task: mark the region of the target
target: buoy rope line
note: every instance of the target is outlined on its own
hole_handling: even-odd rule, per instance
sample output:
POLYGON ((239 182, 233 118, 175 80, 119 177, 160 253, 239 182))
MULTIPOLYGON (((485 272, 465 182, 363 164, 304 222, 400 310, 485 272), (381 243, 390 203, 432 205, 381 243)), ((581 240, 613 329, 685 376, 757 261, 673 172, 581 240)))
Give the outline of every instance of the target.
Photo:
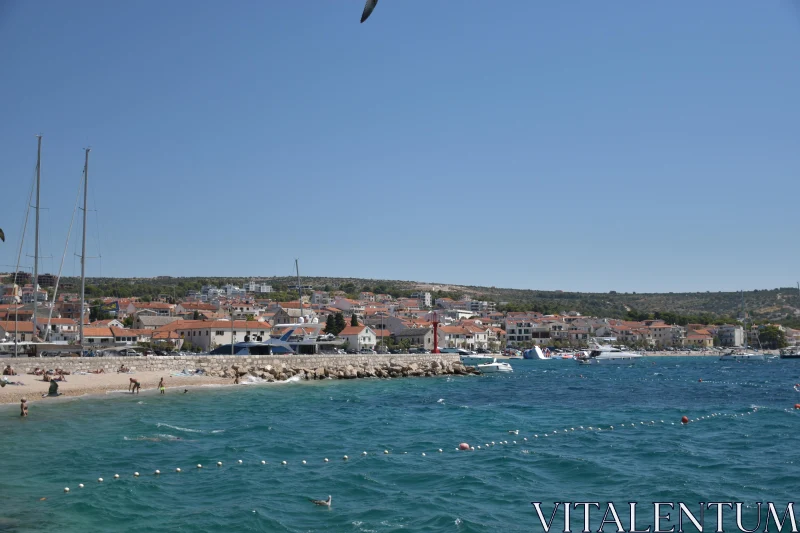
MULTIPOLYGON (((584 432, 618 432, 624 430, 631 430, 644 427, 684 425, 719 418, 735 418, 749 416, 759 411, 757 406, 747 411, 738 413, 726 413, 716 412, 691 419, 685 416, 678 422, 670 422, 663 420, 656 420, 633 422, 628 422, 612 425, 590 426, 581 426, 557 429, 547 432, 530 434, 529 438, 525 436, 519 437, 520 430, 509 430, 502 440, 492 441, 487 441, 476 446, 461 442, 454 450, 460 452, 483 450, 499 446, 530 445, 537 439, 563 436, 571 433, 584 432), (512 441, 507 440, 510 434, 512 441)), ((183 472, 182 468, 178 467, 170 470, 154 470, 150 475, 158 477, 169 472, 179 474, 183 472)), ((398 455, 385 448, 382 453, 369 453, 365 450, 359 454, 361 458, 380 455, 398 455)), ((263 459, 249 464, 255 464, 262 467, 272 464, 263 459)), ((449 446, 445 448, 439 448, 428 453, 442 453, 453 448, 449 446)), ((216 461, 214 471, 222 468, 225 463, 221 461, 216 461)), ((199 463, 189 470, 204 470, 205 466, 199 463)), ((234 467, 245 464, 241 458, 233 462, 234 467)), ((286 459, 277 464, 284 467, 290 465, 286 459)), ((121 474, 113 474, 113 480, 122 480, 121 474)), ((320 461, 324 465, 331 461, 327 456, 320 461)), ((141 478, 141 473, 137 471, 132 474, 133 478, 141 478)), ((306 460, 302 460, 298 462, 305 467, 310 463, 306 460)), ((341 461, 350 461, 349 455, 343 455, 341 461)), ((104 484, 104 478, 99 477, 95 483, 104 484)), ((66 494, 70 493, 70 487, 65 487, 62 491, 66 494)), ((77 488, 84 489, 86 484, 80 483, 77 488)), ((426 457, 426 452, 421 452, 419 456, 426 457)), ((408 455, 408 452, 403 452, 399 455, 408 455)))

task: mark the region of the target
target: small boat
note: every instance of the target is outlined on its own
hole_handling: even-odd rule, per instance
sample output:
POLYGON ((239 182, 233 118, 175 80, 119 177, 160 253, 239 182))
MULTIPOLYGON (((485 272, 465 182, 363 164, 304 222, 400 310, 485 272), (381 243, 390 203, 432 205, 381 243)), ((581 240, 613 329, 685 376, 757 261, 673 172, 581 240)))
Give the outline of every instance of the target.
POLYGON ((780 359, 800 359, 800 348, 796 347, 794 348, 785 348, 780 351, 780 359))
POLYGON ((551 358, 549 349, 543 352, 539 346, 535 346, 535 347, 525 350, 523 354, 524 359, 543 360, 549 360, 553 358, 551 358))
POLYGON ((513 372, 513 369, 509 363, 499 362, 493 358, 493 362, 484 364, 479 364, 476 368, 482 373, 504 373, 513 372))

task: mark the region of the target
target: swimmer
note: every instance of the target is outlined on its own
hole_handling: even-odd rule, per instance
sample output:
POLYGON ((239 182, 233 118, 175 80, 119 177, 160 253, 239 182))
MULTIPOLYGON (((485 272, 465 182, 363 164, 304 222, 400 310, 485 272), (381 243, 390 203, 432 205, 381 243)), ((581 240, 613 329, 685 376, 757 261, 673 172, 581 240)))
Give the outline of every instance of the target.
POLYGON ((27 417, 28 415, 28 409, 27 402, 26 398, 22 398, 21 401, 20 405, 21 411, 20 416, 23 417, 27 417))
POLYGON ((188 393, 188 389, 185 389, 183 393, 185 394, 188 393))

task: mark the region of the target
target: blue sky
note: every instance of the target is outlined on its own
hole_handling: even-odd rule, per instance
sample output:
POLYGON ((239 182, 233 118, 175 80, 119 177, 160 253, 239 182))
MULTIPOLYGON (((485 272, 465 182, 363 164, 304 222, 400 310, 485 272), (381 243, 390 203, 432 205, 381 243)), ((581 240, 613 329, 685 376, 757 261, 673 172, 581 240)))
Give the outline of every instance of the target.
MULTIPOLYGON (((302 274, 414 280, 525 288, 600 291, 736 290, 794 285, 800 274, 800 218, 800 17, 789 1, 709 0, 702 2, 547 2, 454 0, 382 0, 367 23, 358 24, 364 0, 250 1, 82 2, 0 0, 0 174, 1 222, 8 239, 0 248, 0 271, 14 264, 35 158, 35 133, 43 133, 42 252, 42 271, 57 272, 78 188, 85 145, 91 147, 89 252, 88 275, 112 276, 199 275, 289 275, 298 257, 302 274)), ((63 274, 79 273, 72 239, 63 274)))

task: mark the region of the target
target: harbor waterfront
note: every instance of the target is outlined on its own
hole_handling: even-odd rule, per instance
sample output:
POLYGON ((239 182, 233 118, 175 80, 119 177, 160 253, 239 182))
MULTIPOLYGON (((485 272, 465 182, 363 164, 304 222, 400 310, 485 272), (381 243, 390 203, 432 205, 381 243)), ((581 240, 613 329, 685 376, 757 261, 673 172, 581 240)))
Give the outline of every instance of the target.
MULTIPOLYGON (((32 404, 29 418, 20 419, 17 406, 0 407, 4 430, 0 435, 0 491, 5 501, 0 529, 12 531, 61 531, 118 530, 159 531, 190 528, 194 531, 543 531, 533 502, 539 502, 548 521, 555 502, 613 502, 627 529, 629 501, 641 502, 637 520, 641 530, 653 524, 652 502, 684 502, 697 516, 700 502, 744 502, 741 521, 748 529, 765 524, 765 508, 758 517, 758 502, 774 502, 780 516, 795 496, 800 467, 790 449, 800 421, 797 362, 777 358, 746 363, 698 357, 645 357, 632 366, 580 366, 571 361, 511 360, 514 373, 477 376, 441 376, 422 379, 298 380, 234 387, 197 387, 188 393, 168 387, 166 396, 147 392, 32 404), (331 507, 313 505, 308 498, 323 500, 332 495, 331 507), (473 450, 455 451, 464 442, 473 450)), ((725 531, 736 531, 736 512, 725 509, 725 531)), ((572 511, 573 532, 583 530, 583 511, 572 511)), ((706 531, 714 530, 716 511, 706 511, 706 531)), ((591 530, 597 531, 603 515, 591 510, 591 530)), ((551 531, 563 530, 562 508, 551 531)), ((663 529, 677 524, 677 510, 671 521, 661 520, 663 529)), ((698 530, 684 519, 685 531, 698 530)))

